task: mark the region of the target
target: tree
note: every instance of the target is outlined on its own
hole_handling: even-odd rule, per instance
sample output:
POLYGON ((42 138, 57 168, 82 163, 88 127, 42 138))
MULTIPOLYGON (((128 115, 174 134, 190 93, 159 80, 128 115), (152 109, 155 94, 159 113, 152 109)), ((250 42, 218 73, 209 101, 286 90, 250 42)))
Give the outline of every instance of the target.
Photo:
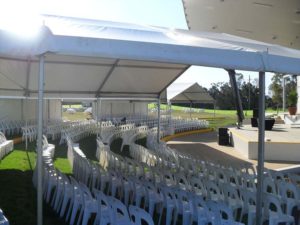
POLYGON ((269 89, 272 93, 272 98, 273 102, 276 106, 277 110, 281 105, 282 107, 282 85, 283 75, 281 74, 275 73, 277 74, 274 74, 271 80, 271 85, 270 83, 269 89))
MULTIPOLYGON (((273 108, 277 108, 282 107, 283 101, 283 95, 282 97, 283 89, 282 90, 283 82, 283 74, 277 74, 279 73, 275 74, 274 75, 271 80, 272 82, 269 87, 269 89, 272 93, 272 98, 273 104, 274 102, 273 108)), ((285 93, 288 94, 288 93, 296 90, 297 85, 296 80, 297 82, 297 79, 295 75, 291 76, 285 77, 286 82, 285 83, 285 93)))

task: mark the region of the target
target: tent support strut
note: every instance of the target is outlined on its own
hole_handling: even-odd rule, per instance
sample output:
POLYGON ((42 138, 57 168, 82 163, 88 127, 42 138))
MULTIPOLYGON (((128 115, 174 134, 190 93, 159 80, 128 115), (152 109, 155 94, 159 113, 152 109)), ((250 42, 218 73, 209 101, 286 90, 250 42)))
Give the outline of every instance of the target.
POLYGON ((227 70, 227 71, 229 75, 231 85, 234 93, 234 97, 237 111, 238 121, 238 128, 241 125, 244 119, 243 109, 242 105, 239 91, 236 80, 236 72, 233 70, 227 70))
POLYGON ((258 147, 258 166, 257 171, 258 181, 257 186, 256 207, 256 224, 258 225, 262 225, 262 216, 263 188, 263 184, 264 162, 265 140, 265 86, 265 73, 263 72, 259 72, 259 126, 258 147))
POLYGON ((44 92, 43 94, 44 88, 44 62, 45 58, 42 54, 39 58, 39 83, 38 90, 39 88, 38 95, 38 126, 37 147, 37 164, 36 168, 37 172, 37 223, 38 225, 42 225, 43 223, 43 197, 42 182, 43 176, 42 171, 43 173, 42 165, 43 167, 42 156, 43 146, 42 146, 43 124, 43 102, 44 92))

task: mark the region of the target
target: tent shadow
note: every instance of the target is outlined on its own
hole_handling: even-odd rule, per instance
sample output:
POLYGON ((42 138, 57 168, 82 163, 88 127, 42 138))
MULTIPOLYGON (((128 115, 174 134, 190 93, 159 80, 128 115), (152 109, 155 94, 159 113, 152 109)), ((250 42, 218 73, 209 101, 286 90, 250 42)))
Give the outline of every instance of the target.
POLYGON ((188 143, 180 144, 174 143, 176 144, 169 144, 170 147, 175 149, 179 151, 180 152, 187 154, 196 159, 219 164, 226 166, 237 167, 244 166, 248 166, 252 165, 251 163, 241 159, 225 153, 220 151, 205 144, 199 143, 188 143))

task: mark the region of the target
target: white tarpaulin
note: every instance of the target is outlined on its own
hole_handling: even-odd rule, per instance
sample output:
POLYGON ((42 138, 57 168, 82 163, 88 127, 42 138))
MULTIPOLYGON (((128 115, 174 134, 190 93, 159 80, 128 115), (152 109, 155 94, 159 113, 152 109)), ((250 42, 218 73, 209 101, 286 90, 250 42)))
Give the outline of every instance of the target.
POLYGON ((22 39, 6 31, 0 31, 0 95, 10 96, 37 95, 38 65, 37 55, 45 54, 45 97, 65 98, 70 97, 146 97, 155 98, 172 82, 191 65, 196 65, 232 69, 300 74, 300 51, 290 49, 224 34, 191 32, 182 30, 174 30, 152 27, 132 26, 116 23, 77 20, 60 17, 52 17, 46 16, 44 20, 47 27, 43 27, 39 36, 34 39, 22 39))
POLYGON ((171 103, 214 103, 214 100, 209 94, 206 90, 197 83, 195 83, 189 87, 170 99, 171 103))
POLYGON ((193 31, 208 31, 231 34, 246 37, 252 39, 285 46, 297 49, 300 49, 300 21, 299 17, 300 9, 300 0, 290 0, 286 1, 274 0, 253 1, 221 0, 217 1, 203 0, 182 0, 186 17, 186 19, 189 29, 193 31))

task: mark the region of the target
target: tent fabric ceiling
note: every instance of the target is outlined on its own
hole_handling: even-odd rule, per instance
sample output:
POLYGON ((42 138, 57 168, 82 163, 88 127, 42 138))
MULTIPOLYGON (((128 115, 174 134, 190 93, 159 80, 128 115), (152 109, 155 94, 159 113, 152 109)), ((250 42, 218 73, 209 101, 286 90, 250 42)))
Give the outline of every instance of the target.
POLYGON ((212 98, 206 90, 197 83, 195 83, 189 87, 178 94, 169 100, 173 103, 214 103, 214 99, 212 98))
MULTIPOLYGON (((157 98, 159 93, 173 80, 179 76, 188 67, 185 65, 169 64, 149 62, 137 61, 119 60, 111 59, 87 57, 67 56, 47 54, 45 62, 45 90, 46 96, 62 98, 75 96, 93 98, 98 95, 104 97, 136 97, 136 96, 157 98)), ((2 59, 0 62, 0 89, 2 93, 9 87, 15 90, 15 95, 23 96, 27 86, 32 97, 37 95, 38 77, 38 62, 35 60, 20 60, 16 62, 12 59, 2 59), (26 76, 28 70, 28 85, 27 83, 26 76)))
POLYGON ((300 74, 300 51, 229 35, 204 32, 202 33, 153 27, 131 26, 107 22, 78 20, 62 17, 46 17, 44 20, 47 27, 42 27, 39 36, 29 40, 21 39, 5 30, 0 30, 0 95, 8 95, 23 96, 29 94, 33 97, 37 96, 38 66, 38 55, 45 54, 45 97, 61 98, 72 97, 130 97, 157 98, 167 86, 171 83, 192 65, 206 66, 230 69, 238 69, 242 70, 279 72, 283 73, 300 74))
POLYGON ((286 1, 276 0, 241 1, 231 0, 183 0, 183 2, 186 18, 189 29, 195 31, 207 31, 231 34, 246 37, 252 39, 285 46, 296 49, 300 49, 300 0, 290 0, 286 1))

